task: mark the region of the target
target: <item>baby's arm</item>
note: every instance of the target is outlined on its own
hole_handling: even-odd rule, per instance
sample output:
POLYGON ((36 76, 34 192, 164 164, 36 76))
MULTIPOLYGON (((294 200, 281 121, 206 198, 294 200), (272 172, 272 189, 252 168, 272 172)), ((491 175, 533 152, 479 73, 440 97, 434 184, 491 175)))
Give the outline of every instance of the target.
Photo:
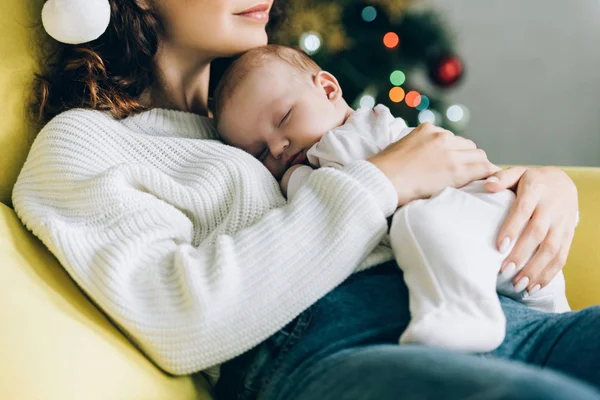
POLYGON ((310 166, 298 164, 291 167, 286 171, 281 180, 280 185, 282 192, 289 200, 293 197, 300 187, 303 184, 307 181, 314 170, 310 166))
POLYGON ((382 105, 377 105, 374 109, 362 108, 353 113, 343 125, 325 133, 319 141, 306 153, 310 164, 320 167, 327 167, 340 168, 354 161, 367 159, 379 153, 391 144, 399 140, 412 131, 402 119, 393 117, 388 108, 382 105))
MULTIPOLYGON (((347 123, 324 134, 318 142, 308 150, 307 156, 311 164, 320 167, 342 168, 354 161, 366 159, 377 154, 389 145, 408 134, 413 129, 407 127, 403 120, 394 118, 387 107, 379 105, 372 110, 362 109, 354 113, 347 123)), ((296 165, 287 170, 280 182, 282 193, 290 200, 302 184, 307 181, 313 170, 310 166, 302 165, 296 165)))

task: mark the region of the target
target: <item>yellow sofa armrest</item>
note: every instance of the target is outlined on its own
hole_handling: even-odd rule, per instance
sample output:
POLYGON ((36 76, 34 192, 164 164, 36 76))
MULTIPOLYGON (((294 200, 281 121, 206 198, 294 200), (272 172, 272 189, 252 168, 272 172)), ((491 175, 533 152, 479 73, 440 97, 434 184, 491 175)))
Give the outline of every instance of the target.
POLYGON ((163 400, 167 399, 192 400, 210 399, 207 382, 198 374, 193 382, 192 377, 170 377, 145 358, 83 294, 45 247, 24 228, 12 210, 0 202, 0 314, 1 327, 0 332, 0 398, 26 400, 87 400, 128 399, 163 400))
POLYGON ((600 168, 566 167, 562 169, 574 180, 578 190, 580 213, 580 223, 576 229, 574 238, 567 264, 564 269, 567 285, 567 295, 572 309, 580 309, 592 305, 600 304, 600 168))

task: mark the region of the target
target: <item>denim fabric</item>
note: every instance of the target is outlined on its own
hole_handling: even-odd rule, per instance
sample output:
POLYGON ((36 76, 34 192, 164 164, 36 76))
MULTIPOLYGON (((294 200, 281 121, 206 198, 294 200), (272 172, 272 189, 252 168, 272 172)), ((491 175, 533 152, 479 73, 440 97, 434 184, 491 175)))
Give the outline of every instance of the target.
POLYGON ((408 292, 399 269, 392 261, 352 276, 313 305, 280 331, 253 349, 223 365, 220 378, 215 389, 218 400, 280 400, 445 399, 537 399, 600 400, 600 306, 565 314, 548 314, 532 310, 508 298, 500 298, 507 320, 507 335, 503 344, 491 354, 465 354, 420 346, 398 346, 398 338, 409 323, 408 292))

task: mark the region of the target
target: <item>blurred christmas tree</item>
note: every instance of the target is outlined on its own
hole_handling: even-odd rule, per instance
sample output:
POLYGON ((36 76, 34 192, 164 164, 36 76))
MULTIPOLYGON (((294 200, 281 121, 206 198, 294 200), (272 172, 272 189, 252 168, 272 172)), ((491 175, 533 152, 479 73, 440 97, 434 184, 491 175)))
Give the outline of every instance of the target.
POLYGON ((275 36, 273 42, 300 47, 307 53, 324 69, 334 74, 340 82, 346 99, 354 108, 382 103, 389 107, 394 115, 402 118, 411 126, 415 126, 421 122, 430 121, 459 133, 466 125, 468 118, 465 106, 448 104, 443 99, 445 91, 460 81, 464 75, 464 65, 455 53, 450 35, 435 13, 408 11, 414 0, 374 0, 366 1, 344 0, 288 0, 286 8, 287 19, 275 36), (432 85, 427 88, 416 87, 418 80, 413 78, 424 71, 432 85))

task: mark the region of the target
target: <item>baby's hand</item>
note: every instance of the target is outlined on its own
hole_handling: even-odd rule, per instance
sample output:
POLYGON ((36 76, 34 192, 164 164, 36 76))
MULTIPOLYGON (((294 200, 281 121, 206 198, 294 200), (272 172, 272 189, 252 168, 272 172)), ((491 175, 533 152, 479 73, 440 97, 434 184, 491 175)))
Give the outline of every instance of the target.
POLYGON ((297 169, 303 166, 302 164, 296 164, 289 168, 284 174, 280 182, 280 185, 283 195, 287 197, 287 190, 289 183, 289 181, 291 177, 293 172, 297 169))

